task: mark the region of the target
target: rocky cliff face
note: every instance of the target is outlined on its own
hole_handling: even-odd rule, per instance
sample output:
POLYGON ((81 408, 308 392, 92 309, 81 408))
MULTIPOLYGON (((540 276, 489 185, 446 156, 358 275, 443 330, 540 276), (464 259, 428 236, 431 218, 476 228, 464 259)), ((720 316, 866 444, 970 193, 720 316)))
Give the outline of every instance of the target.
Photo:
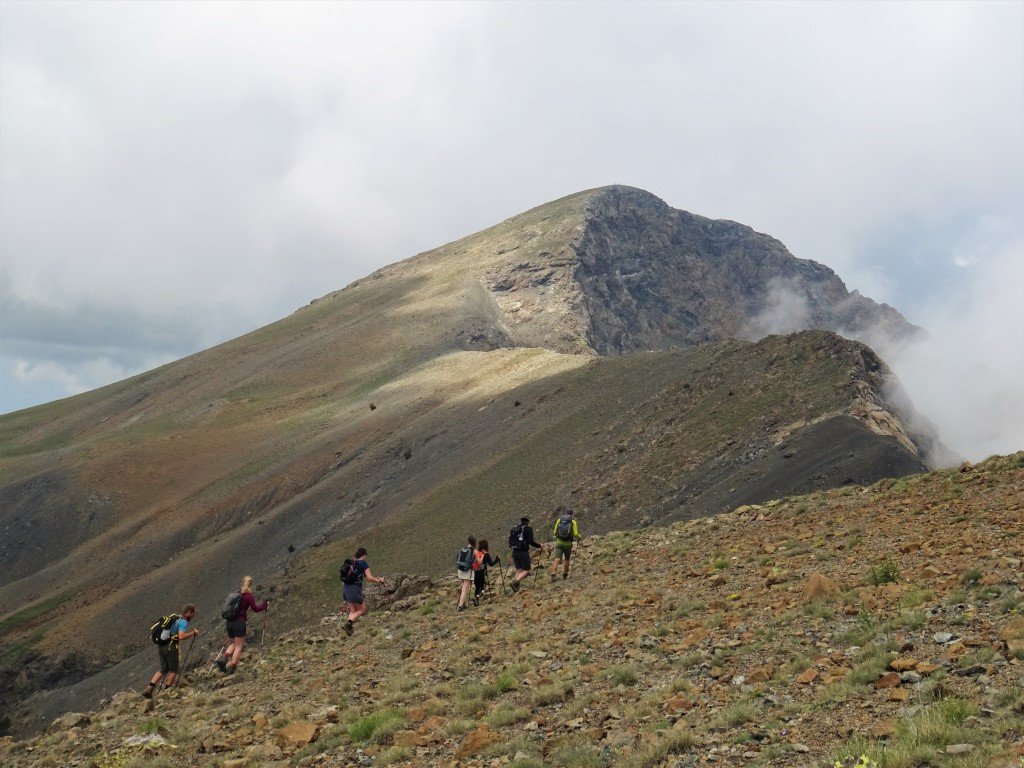
POLYGON ((756 338, 771 333, 811 329, 832 330, 857 339, 878 328, 898 337, 919 331, 895 310, 849 290, 830 268, 812 261, 794 258, 781 242, 735 222, 709 219, 672 208, 650 193, 629 187, 611 186, 590 192, 574 236, 555 249, 523 250, 515 258, 500 262, 485 275, 484 283, 499 308, 503 328, 514 343, 572 352, 591 351, 604 356, 685 346, 734 338, 756 338))

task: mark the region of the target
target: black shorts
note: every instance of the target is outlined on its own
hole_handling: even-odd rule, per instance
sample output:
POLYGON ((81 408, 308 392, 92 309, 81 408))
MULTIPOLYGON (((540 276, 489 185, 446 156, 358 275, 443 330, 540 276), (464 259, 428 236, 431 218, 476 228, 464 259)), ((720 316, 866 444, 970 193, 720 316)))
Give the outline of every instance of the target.
POLYGON ((362 605, 364 601, 363 591, 361 582, 354 584, 345 584, 343 590, 344 601, 352 605, 362 605))
POLYGON ((158 647, 160 662, 160 672, 165 674, 172 673, 178 674, 179 670, 179 646, 175 643, 170 643, 167 645, 158 647))
POLYGON ((564 545, 560 544, 556 544, 554 548, 556 557, 559 559, 563 558, 567 560, 571 558, 572 552, 572 543, 564 545))
POLYGON ((228 637, 236 639, 239 638, 245 639, 247 629, 245 620, 240 619, 228 620, 226 623, 226 629, 228 637))
POLYGON ((515 569, 523 571, 530 571, 532 566, 530 554, 529 550, 512 550, 512 558, 515 569))

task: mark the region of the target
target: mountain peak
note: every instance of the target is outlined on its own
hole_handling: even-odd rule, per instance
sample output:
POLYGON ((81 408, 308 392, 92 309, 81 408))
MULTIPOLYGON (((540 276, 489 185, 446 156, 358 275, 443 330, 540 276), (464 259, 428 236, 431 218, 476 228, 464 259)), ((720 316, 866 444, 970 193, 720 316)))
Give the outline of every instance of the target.
POLYGON ((794 257, 780 241, 733 221, 710 219, 672 207, 647 190, 616 184, 581 192, 546 204, 467 239, 473 249, 498 255, 483 268, 479 279, 498 312, 490 344, 500 335, 503 344, 543 347, 563 352, 608 355, 687 346, 733 338, 758 338, 766 334, 813 329, 830 330, 861 338, 878 325, 898 337, 918 331, 896 311, 849 290, 827 266, 794 257))

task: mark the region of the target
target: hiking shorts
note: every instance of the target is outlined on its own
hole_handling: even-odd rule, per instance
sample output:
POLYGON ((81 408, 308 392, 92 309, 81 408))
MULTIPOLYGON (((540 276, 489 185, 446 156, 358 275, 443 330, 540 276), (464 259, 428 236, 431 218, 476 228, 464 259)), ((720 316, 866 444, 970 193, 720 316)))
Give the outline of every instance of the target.
POLYGON ((247 630, 246 622, 240 618, 236 619, 226 621, 226 631, 229 638, 235 639, 240 638, 245 639, 247 630))
POLYGON ((523 571, 530 571, 532 566, 530 554, 529 550, 512 550, 512 558, 515 569, 523 571))
POLYGON ((471 569, 467 571, 463 571, 458 569, 456 571, 458 579, 463 580, 472 581, 474 578, 474 574, 475 572, 471 569))
POLYGON ((568 560, 571 558, 573 546, 570 542, 569 544, 556 544, 554 548, 556 557, 558 559, 564 559, 568 560))
POLYGON ((359 583, 355 584, 345 584, 343 590, 344 601, 353 605, 362 605, 364 602, 362 584, 359 583))
POLYGON ((158 651, 160 659, 160 672, 164 674, 171 673, 178 674, 180 665, 178 644, 170 643, 167 646, 158 646, 158 651))

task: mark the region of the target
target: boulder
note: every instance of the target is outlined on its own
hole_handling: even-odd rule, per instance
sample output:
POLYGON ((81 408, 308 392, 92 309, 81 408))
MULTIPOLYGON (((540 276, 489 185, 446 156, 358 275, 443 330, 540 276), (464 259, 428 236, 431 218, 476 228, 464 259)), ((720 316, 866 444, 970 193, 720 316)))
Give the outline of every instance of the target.
POLYGON ((63 715, 55 719, 48 728, 48 732, 58 732, 87 726, 91 721, 91 715, 86 713, 79 713, 71 712, 63 715))
POLYGON ((277 731, 277 743, 283 749, 291 748, 298 749, 303 747, 316 740, 320 729, 319 725, 306 721, 293 721, 277 731))
POLYGON ((477 754, 492 744, 505 740, 499 735, 490 731, 489 725, 485 724, 480 725, 477 729, 467 735, 456 754, 457 758, 463 758, 477 754))

